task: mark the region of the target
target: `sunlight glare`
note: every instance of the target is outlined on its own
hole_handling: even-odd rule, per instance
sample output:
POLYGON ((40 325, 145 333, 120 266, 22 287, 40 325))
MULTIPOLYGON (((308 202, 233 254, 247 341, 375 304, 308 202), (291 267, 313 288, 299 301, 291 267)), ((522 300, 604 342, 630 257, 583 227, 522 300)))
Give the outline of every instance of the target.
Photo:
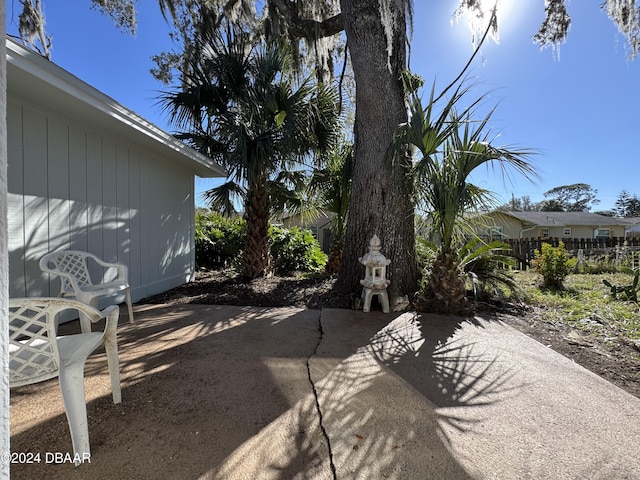
POLYGON ((482 37, 487 27, 487 23, 490 19, 492 10, 496 5, 497 7, 498 33, 490 33, 495 42, 499 44, 499 33, 503 33, 506 27, 512 27, 515 22, 512 14, 514 2, 510 0, 479 0, 480 8, 482 13, 474 13, 468 10, 465 14, 472 34, 472 42, 475 47, 482 37))
MULTIPOLYGON (((513 6, 516 2, 509 0, 498 0, 497 11, 499 30, 502 30, 506 26, 507 26, 514 21, 513 16, 514 12, 513 11, 513 6)), ((494 2, 491 0, 482 0, 482 4, 488 4, 487 11, 493 8, 494 2)))

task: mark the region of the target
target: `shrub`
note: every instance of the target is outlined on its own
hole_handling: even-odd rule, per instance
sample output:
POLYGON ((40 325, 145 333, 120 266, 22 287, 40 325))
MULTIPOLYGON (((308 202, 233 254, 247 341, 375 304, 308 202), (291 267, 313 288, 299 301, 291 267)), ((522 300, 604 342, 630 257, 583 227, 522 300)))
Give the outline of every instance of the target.
POLYGON ((311 272, 318 271, 324 269, 327 261, 327 256, 321 250, 317 241, 313 236, 310 230, 303 230, 297 227, 286 229, 275 226, 271 226, 269 232, 271 244, 271 251, 274 261, 276 273, 290 273, 298 271, 311 272))
POLYGON ((195 260, 198 268, 209 269, 229 268, 240 258, 244 245, 246 233, 246 223, 241 217, 226 218, 215 212, 210 212, 199 208, 196 212, 195 231, 195 260))
MULTIPOLYGON (((240 261, 245 244, 246 236, 246 221, 240 217, 226 218, 218 213, 199 208, 196 212, 195 233, 195 257, 197 267, 203 269, 215 269, 236 267, 240 261)), ((309 230, 302 230, 296 227, 289 229, 271 226, 269 232, 271 252, 274 259, 276 273, 289 273, 297 271, 312 272, 324 269, 328 258, 321 250, 317 241, 309 230)))
POLYGON ((547 243, 542 244, 541 251, 535 253, 535 257, 531 262, 532 267, 535 272, 543 276, 543 286, 562 289, 564 280, 572 271, 577 263, 577 259, 571 257, 570 253, 565 250, 564 242, 560 242, 557 248, 547 243))

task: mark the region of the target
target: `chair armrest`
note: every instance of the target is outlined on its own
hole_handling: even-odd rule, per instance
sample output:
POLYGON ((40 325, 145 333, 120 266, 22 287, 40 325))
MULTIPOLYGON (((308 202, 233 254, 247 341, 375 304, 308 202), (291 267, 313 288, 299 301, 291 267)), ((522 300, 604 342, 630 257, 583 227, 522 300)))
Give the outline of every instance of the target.
POLYGON ((126 265, 118 263, 116 269, 117 267, 118 275, 118 279, 123 281, 128 282, 128 268, 126 265))
POLYGON ((111 336, 111 338, 115 338, 119 316, 119 307, 116 305, 111 305, 102 310, 98 310, 92 306, 76 300, 67 300, 67 302, 72 303, 71 307, 75 309, 80 313, 84 313, 92 323, 96 323, 104 318, 105 319, 105 326, 104 330, 105 334, 105 338, 111 336))
MULTIPOLYGON (((114 317, 114 312, 117 314, 119 311, 119 307, 116 305, 111 305, 98 312, 100 316, 96 321, 101 320, 99 319, 105 318, 110 319, 108 318, 114 317)), ((115 315, 115 319, 117 320, 118 315, 115 315)))
POLYGON ((95 256, 91 255, 90 257, 99 265, 105 268, 115 268, 117 271, 117 279, 123 281, 128 281, 128 270, 127 266, 121 263, 106 262, 95 256))
POLYGON ((106 318, 105 330, 105 341, 108 342, 116 338, 117 327, 118 323, 119 315, 119 307, 116 305, 111 305, 106 308, 100 312, 101 318, 106 318))
POLYGON ((118 306, 114 305, 109 306, 102 311, 92 306, 77 300, 73 299, 69 299, 65 301, 69 303, 69 308, 72 308, 76 310, 80 313, 84 313, 89 319, 92 323, 96 323, 102 319, 107 317, 111 314, 113 310, 118 310, 118 306))

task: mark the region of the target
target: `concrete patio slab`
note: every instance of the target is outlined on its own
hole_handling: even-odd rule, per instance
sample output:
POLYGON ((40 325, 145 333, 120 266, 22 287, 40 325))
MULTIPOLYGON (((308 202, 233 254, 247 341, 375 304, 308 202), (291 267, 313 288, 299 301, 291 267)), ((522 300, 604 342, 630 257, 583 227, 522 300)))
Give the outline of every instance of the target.
POLYGON ((375 320, 381 328, 371 336, 368 343, 353 351, 354 341, 374 318, 370 314, 324 309, 322 317, 324 339, 311 365, 338 478, 471 479, 640 479, 640 460, 634 452, 640 451, 640 400, 501 322, 406 313, 393 318, 379 314, 375 320))
MULTIPOLYGON (((92 463, 80 465, 44 463, 11 465, 12 478, 85 479, 129 478, 148 479, 448 479, 640 479, 640 400, 499 321, 427 315, 366 313, 356 311, 192 305, 136 305, 136 325, 122 324, 119 328, 123 404, 111 403, 104 353, 91 356, 85 370, 92 463)), ((56 380, 11 391, 12 452, 58 452, 72 450, 56 380)))

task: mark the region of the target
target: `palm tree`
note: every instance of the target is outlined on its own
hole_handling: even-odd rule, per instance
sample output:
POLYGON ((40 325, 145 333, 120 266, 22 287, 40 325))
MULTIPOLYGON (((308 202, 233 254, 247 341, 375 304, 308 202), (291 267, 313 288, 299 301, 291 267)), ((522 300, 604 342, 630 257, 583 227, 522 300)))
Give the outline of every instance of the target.
POLYGON ((267 45, 251 40, 245 33, 228 30, 224 36, 217 31, 203 31, 195 46, 197 53, 181 73, 183 86, 164 95, 160 100, 170 114, 170 118, 183 132, 177 135, 196 148, 218 161, 228 170, 228 181, 224 188, 243 197, 247 229, 246 244, 243 259, 243 273, 248 279, 270 274, 272 270, 268 239, 268 223, 270 215, 270 184, 279 172, 292 170, 294 164, 304 162, 311 152, 333 147, 339 130, 337 94, 329 86, 314 86, 310 78, 298 83, 293 73, 291 57, 286 50, 274 44, 267 45))
POLYGON ((403 142, 417 148, 422 156, 413 165, 411 173, 414 179, 417 203, 428 213, 431 222, 430 231, 437 250, 431 274, 425 289, 427 294, 444 311, 455 312, 463 306, 466 289, 459 249, 466 243, 465 237, 476 236, 473 226, 467 220, 472 212, 475 216, 497 204, 494 193, 470 183, 470 176, 478 167, 498 164, 504 175, 508 175, 507 166, 529 179, 537 175, 527 158, 535 151, 508 147, 496 147, 491 142, 486 128, 493 112, 477 122, 472 119, 474 108, 481 99, 474 102, 459 114, 455 108, 469 89, 458 88, 437 117, 432 118, 434 111, 434 99, 433 90, 427 107, 423 108, 421 100, 417 95, 412 95, 409 122, 401 128, 396 145, 403 142))
POLYGON ((335 273, 339 271, 341 264, 344 241, 346 230, 351 192, 353 157, 353 144, 344 138, 337 146, 325 155, 324 164, 322 168, 315 169, 308 183, 306 191, 307 197, 303 204, 300 213, 304 216, 313 217, 323 210, 333 214, 330 220, 331 244, 326 270, 330 273, 335 273))

